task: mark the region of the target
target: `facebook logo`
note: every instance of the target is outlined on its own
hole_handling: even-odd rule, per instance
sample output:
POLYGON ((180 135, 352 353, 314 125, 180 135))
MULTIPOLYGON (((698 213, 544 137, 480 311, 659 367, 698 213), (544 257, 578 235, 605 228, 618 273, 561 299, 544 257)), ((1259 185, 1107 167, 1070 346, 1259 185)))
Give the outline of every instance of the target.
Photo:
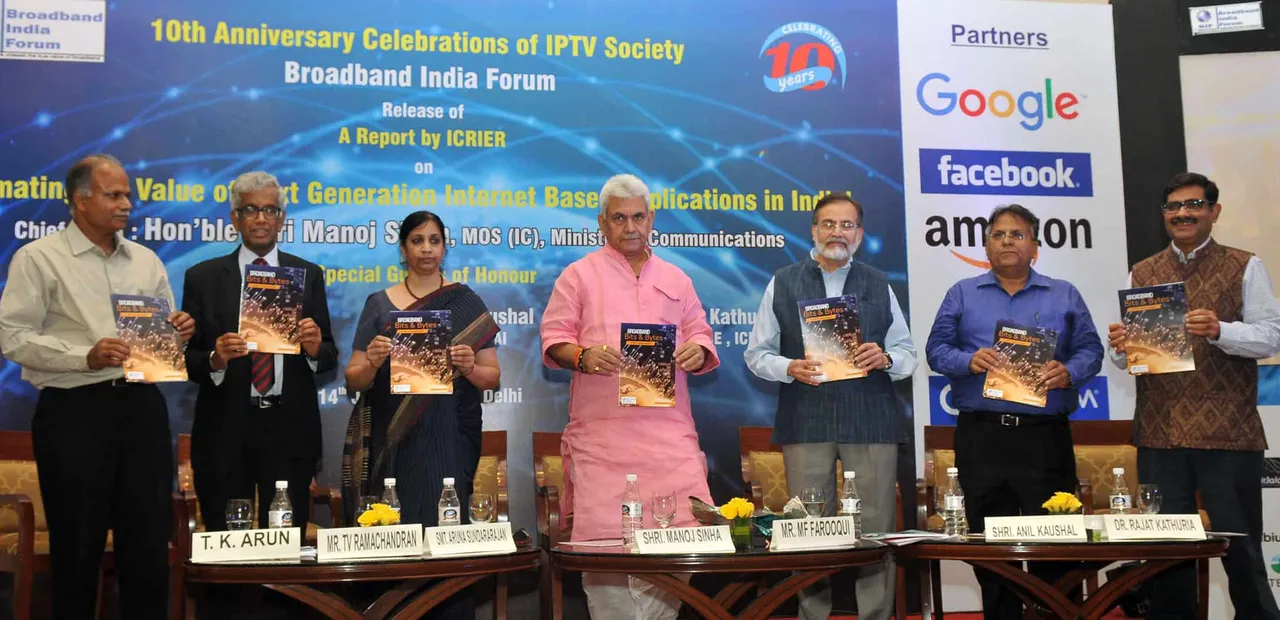
POLYGON ((966 150, 946 149, 920 149, 919 154, 922 194, 1008 195, 1082 197, 1094 196, 1091 169, 1091 155, 1086 153, 966 150))
MULTIPOLYGON (((1099 375, 1088 382, 1079 390, 1078 409, 1071 414, 1070 420, 1109 420, 1109 402, 1106 376, 1099 375)), ((959 412, 952 404, 950 382, 945 376, 932 375, 928 377, 929 395, 930 425, 954 426, 959 412)))

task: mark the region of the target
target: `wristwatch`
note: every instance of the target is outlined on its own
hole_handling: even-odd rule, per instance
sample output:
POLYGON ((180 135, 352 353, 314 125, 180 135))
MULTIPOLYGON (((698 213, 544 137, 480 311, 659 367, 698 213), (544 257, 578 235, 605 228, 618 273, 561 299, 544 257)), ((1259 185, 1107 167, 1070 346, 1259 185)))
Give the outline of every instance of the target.
POLYGON ((887 371, 893 367, 894 361, 890 353, 885 352, 885 356, 888 362, 880 369, 887 371))

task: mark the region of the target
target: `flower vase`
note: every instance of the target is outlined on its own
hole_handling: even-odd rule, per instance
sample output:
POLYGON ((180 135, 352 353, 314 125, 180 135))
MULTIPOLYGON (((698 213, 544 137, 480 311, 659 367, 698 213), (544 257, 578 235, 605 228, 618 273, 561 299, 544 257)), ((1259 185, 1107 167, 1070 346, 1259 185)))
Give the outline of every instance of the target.
POLYGON ((746 551, 750 549, 751 543, 751 517, 739 517, 733 519, 730 526, 731 530, 731 538, 737 551, 746 551))

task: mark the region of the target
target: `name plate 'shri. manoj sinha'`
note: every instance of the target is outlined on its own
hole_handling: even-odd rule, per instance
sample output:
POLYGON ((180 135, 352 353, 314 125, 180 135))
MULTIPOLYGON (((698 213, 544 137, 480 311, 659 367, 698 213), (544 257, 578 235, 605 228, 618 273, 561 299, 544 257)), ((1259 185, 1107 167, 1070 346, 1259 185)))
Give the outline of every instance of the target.
POLYGON ((475 524, 425 528, 425 538, 428 554, 432 556, 444 556, 453 555, 514 553, 516 549, 510 523, 493 523, 491 524, 475 524))
POLYGON ((1108 541, 1169 540, 1205 540, 1206 536, 1200 516, 1196 514, 1106 514, 1104 518, 1108 541))
POLYGON ((301 556, 302 533, 300 527, 267 529, 192 533, 191 559, 192 563, 206 563, 266 560, 299 560, 301 556))
POLYGON ((423 540, 424 528, 419 524, 403 524, 387 526, 319 529, 317 540, 317 561, 354 560, 401 557, 421 557, 425 549, 423 540))
POLYGON ((849 517, 828 517, 824 518, 778 519, 773 522, 770 550, 777 551, 822 549, 855 546, 857 542, 853 519, 849 517))
POLYGON ((714 526, 658 529, 646 529, 635 531, 635 537, 638 553, 643 554, 721 553, 733 553, 735 549, 728 525, 714 526))
POLYGON ((987 517, 985 521, 985 540, 990 541, 1040 541, 1085 542, 1087 538, 1084 516, 1079 514, 1063 515, 987 517))

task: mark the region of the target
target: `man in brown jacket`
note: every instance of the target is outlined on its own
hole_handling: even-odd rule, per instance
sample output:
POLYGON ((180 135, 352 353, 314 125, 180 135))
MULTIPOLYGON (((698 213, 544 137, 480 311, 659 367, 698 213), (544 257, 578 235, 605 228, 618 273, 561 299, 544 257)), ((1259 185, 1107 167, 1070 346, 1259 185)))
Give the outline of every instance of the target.
MULTIPOLYGON (((1229 581, 1229 592, 1237 618, 1280 619, 1280 612, 1269 587, 1261 548, 1262 526, 1261 476, 1267 444, 1257 406, 1258 378, 1257 361, 1280 353, 1280 306, 1263 263, 1252 253, 1218 244, 1210 236, 1221 209, 1218 186, 1201 174, 1177 174, 1165 189, 1162 208, 1171 246, 1133 266, 1129 285, 1137 287, 1185 281, 1188 303, 1186 326, 1194 353, 1195 371, 1136 377, 1137 395, 1134 422, 1140 482, 1157 484, 1163 499, 1161 513, 1195 514, 1198 490, 1214 530, 1246 533, 1248 538, 1232 540, 1223 562, 1229 581)), ((1190 562, 1153 580, 1153 606, 1147 618, 1195 618, 1196 603, 1194 566, 1190 562)), ((1109 326, 1113 361, 1124 369, 1126 332, 1121 323, 1109 326)))

